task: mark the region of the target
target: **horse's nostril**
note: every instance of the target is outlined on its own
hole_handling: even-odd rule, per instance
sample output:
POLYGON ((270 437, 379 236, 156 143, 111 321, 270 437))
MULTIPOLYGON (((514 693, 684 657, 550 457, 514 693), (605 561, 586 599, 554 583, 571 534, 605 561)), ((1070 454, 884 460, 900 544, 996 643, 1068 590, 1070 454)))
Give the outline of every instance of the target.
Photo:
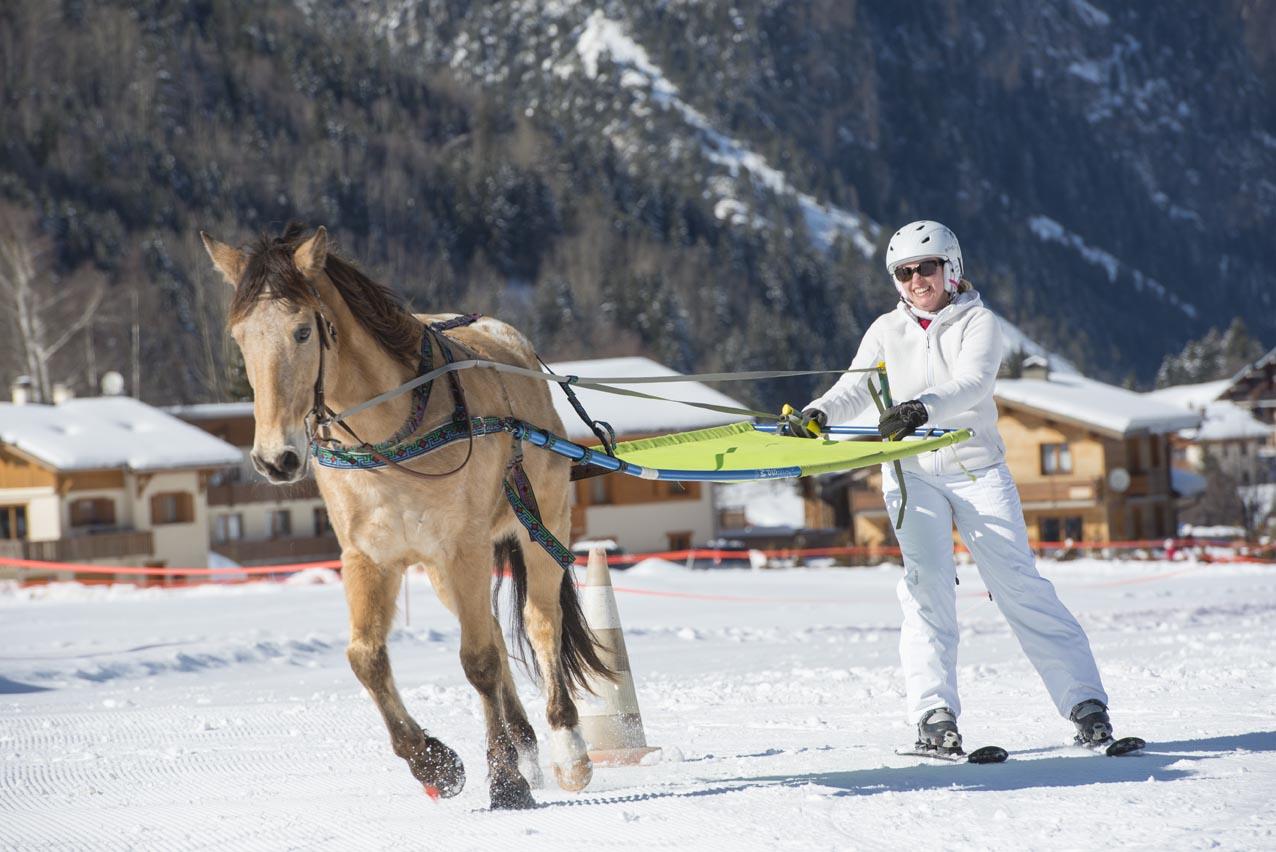
POLYGON ((255 469, 264 476, 269 475, 271 466, 258 453, 254 452, 249 455, 255 469))
POLYGON ((291 450, 286 450, 280 457, 278 464, 279 469, 287 475, 291 475, 296 472, 300 465, 301 460, 298 454, 291 450))

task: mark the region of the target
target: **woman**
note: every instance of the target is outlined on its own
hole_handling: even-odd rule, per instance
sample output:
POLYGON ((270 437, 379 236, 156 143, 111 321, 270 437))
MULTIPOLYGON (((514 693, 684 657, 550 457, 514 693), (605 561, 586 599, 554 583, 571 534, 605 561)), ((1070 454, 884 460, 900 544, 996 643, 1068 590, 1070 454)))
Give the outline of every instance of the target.
MULTIPOLYGON (((1106 696, 1085 632, 1035 567, 1016 486, 1005 464, 1005 448, 997 430, 993 392, 1003 348, 996 319, 964 276, 962 254, 954 232, 937 222, 918 220, 894 233, 885 260, 902 300, 893 311, 878 318, 866 332, 850 369, 867 369, 884 360, 891 389, 900 403, 882 413, 878 429, 884 437, 908 435, 924 424, 973 430, 973 439, 902 462, 908 499, 899 539, 906 571, 897 588, 903 611, 900 645, 910 721, 918 726, 918 747, 945 751, 961 750, 956 720, 961 710, 956 681, 958 634, 952 534, 953 522, 976 561, 984 582, 1046 686, 1060 714, 1075 722, 1078 740, 1092 745, 1112 739, 1106 696)), ((849 420, 872 404, 867 384, 872 372, 851 372, 807 406, 791 434, 810 436, 809 426, 849 420)), ((892 466, 883 466, 883 492, 892 519, 899 510, 900 489, 892 466)))

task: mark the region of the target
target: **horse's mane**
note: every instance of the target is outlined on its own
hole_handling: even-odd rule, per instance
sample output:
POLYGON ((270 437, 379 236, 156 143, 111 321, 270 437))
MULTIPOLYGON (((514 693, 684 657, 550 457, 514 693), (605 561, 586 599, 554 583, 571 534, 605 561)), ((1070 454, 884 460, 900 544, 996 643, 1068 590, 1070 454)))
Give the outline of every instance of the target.
MULTIPOLYGON (((351 262, 329 250, 324 269, 357 321, 394 357, 411 367, 416 367, 422 326, 393 291, 368 277, 351 262)), ((318 298, 294 262, 294 253, 310 229, 302 223, 290 222, 279 236, 262 235, 250 250, 244 272, 230 306, 229 317, 232 323, 247 315, 261 298, 284 300, 312 309, 322 308, 318 298)))

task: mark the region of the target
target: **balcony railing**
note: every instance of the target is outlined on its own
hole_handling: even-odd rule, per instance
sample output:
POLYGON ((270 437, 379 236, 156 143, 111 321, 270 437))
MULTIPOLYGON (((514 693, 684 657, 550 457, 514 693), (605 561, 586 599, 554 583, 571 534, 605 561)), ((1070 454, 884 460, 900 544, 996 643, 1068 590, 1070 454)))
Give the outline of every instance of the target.
POLYGON ((850 490, 850 509, 853 514, 857 514, 865 512, 885 512, 885 504, 883 496, 880 490, 876 488, 861 487, 850 490))
POLYGON ((264 482, 244 483, 230 483, 208 487, 207 502, 209 506, 230 506, 253 503, 275 502, 286 500, 317 499, 320 495, 315 481, 309 478, 289 485, 276 485, 264 482))
POLYGON ((119 559, 127 557, 149 558, 154 552, 153 532, 132 530, 89 534, 47 541, 0 541, 0 555, 23 559, 54 562, 69 562, 82 563, 105 559, 119 559))
POLYGON ((1044 480, 1017 483, 1021 501, 1025 504, 1050 503, 1097 503, 1103 497, 1102 480, 1095 478, 1074 478, 1070 479, 1044 480))
POLYGON ((222 555, 242 565, 265 565, 298 562, 322 561, 339 558, 340 547, 334 534, 312 537, 287 537, 264 540, 230 540, 210 545, 210 550, 222 555))

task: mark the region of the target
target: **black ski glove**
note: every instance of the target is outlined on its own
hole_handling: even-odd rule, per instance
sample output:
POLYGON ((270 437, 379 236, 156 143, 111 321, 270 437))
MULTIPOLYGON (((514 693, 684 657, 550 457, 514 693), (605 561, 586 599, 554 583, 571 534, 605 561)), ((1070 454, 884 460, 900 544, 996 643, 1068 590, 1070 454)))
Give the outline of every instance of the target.
POLYGON ((782 416, 776 434, 793 437, 808 438, 814 438, 822 435, 827 425, 827 415, 821 410, 814 408, 807 408, 799 414, 793 413, 782 416), (810 429, 812 423, 818 428, 818 434, 810 429))
POLYGON ((878 430, 881 436, 888 439, 900 434, 906 435, 910 434, 927 421, 928 415, 923 404, 917 400, 909 400, 888 408, 882 415, 879 422, 878 430))

